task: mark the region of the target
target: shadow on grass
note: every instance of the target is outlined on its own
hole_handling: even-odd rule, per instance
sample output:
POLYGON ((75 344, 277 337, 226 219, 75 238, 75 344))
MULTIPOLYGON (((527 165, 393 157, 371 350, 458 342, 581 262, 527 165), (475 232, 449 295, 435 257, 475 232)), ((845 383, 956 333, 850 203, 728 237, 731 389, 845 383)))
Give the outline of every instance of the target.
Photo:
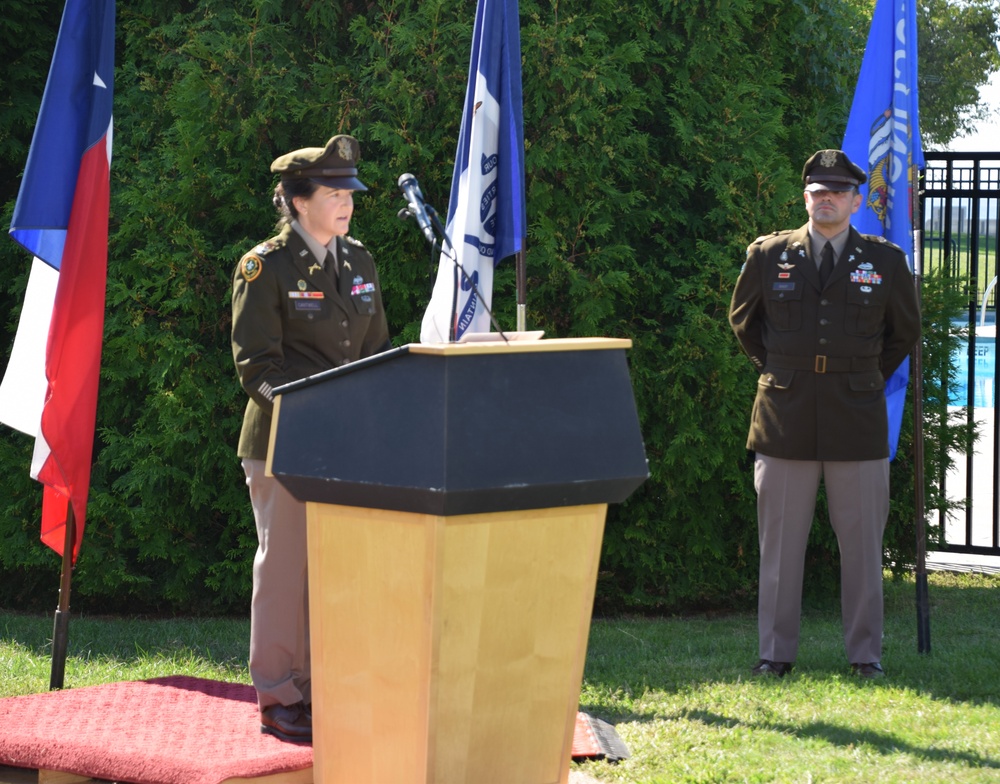
POLYGON ((867 730, 860 730, 819 721, 799 725, 769 721, 748 722, 701 710, 685 710, 669 718, 701 722, 706 725, 731 729, 743 728, 758 731, 771 731, 805 740, 822 740, 832 745, 842 747, 863 746, 871 748, 886 756, 905 754, 928 761, 953 764, 964 763, 973 768, 985 768, 1000 769, 1000 761, 974 753, 944 749, 938 750, 918 747, 900 740, 894 735, 867 730))
MULTIPOLYGON (((611 711, 618 720, 648 720, 648 716, 634 715, 634 698, 648 692, 674 694, 717 684, 732 684, 750 680, 750 668, 757 659, 756 616, 751 613, 688 617, 600 619, 592 625, 586 666, 584 700, 596 705, 597 714, 606 720, 611 711)), ((1000 681, 995 677, 997 653, 1000 648, 1000 626, 996 622, 998 577, 938 574, 931 574, 930 599, 931 652, 922 654, 917 650, 915 585, 911 579, 885 582, 885 638, 883 662, 890 676, 883 682, 886 687, 910 689, 931 699, 992 706, 1000 705, 1000 681)), ((839 601, 833 598, 823 603, 807 605, 803 613, 799 655, 792 679, 802 676, 817 679, 848 677, 848 664, 844 650, 839 601)))

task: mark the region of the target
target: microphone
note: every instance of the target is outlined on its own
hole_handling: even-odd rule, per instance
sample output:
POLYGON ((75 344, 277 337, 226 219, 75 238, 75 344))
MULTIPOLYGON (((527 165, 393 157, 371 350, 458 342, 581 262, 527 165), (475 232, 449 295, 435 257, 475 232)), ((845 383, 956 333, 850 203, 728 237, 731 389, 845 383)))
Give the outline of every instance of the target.
POLYGON ((403 173, 398 180, 398 185, 407 201, 409 212, 416 218, 418 225, 428 242, 434 244, 436 240, 432 225, 426 209, 421 191, 415 177, 409 173, 403 173))

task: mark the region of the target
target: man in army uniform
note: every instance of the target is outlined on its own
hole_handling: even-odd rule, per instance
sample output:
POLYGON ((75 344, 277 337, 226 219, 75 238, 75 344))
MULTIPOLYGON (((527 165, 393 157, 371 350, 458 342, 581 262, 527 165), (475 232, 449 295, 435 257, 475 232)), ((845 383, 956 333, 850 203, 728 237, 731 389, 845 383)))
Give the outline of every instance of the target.
POLYGON ((759 374, 747 445, 754 453, 760 551, 760 576, 758 617, 760 661, 752 668, 753 675, 782 677, 791 670, 797 655, 805 552, 821 477, 825 484, 832 527, 837 535, 841 559, 841 601, 845 647, 854 675, 881 678, 883 611, 882 539, 889 509, 888 424, 883 386, 919 338, 920 318, 914 283, 903 250, 879 237, 860 234, 849 222, 862 203, 857 187, 866 181, 866 174, 840 150, 821 150, 810 157, 803 168, 804 198, 809 222, 800 228, 758 238, 747 250, 747 259, 734 290, 729 315, 731 328, 759 374))
POLYGON ((249 670, 258 695, 262 731, 290 741, 312 741, 305 505, 292 497, 273 477, 264 476, 275 387, 378 353, 391 347, 374 260, 361 243, 347 236, 353 209, 353 192, 367 189, 357 177, 358 141, 343 134, 330 139, 325 147, 300 149, 274 160, 270 169, 281 176, 273 198, 280 215, 280 233, 243 256, 234 272, 232 293, 232 349, 239 381, 249 397, 238 445, 255 515, 259 544, 254 563, 249 670))

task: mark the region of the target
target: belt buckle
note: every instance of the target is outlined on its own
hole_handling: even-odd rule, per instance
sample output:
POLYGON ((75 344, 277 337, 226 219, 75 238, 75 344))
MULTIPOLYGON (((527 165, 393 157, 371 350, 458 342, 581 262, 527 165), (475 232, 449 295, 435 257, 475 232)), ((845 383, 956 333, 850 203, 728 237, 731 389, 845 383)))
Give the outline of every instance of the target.
POLYGON ((816 355, 815 358, 814 372, 821 374, 825 374, 827 366, 827 355, 816 355))

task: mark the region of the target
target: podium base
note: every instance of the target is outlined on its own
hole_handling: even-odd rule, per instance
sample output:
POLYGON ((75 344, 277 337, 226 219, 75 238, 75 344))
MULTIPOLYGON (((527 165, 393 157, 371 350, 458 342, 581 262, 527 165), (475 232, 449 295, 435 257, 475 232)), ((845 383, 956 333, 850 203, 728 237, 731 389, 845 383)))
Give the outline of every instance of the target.
POLYGON ((607 504, 458 516, 438 516, 309 502, 307 506, 314 729, 314 773, 316 784, 510 784, 563 784, 567 783, 607 504))

